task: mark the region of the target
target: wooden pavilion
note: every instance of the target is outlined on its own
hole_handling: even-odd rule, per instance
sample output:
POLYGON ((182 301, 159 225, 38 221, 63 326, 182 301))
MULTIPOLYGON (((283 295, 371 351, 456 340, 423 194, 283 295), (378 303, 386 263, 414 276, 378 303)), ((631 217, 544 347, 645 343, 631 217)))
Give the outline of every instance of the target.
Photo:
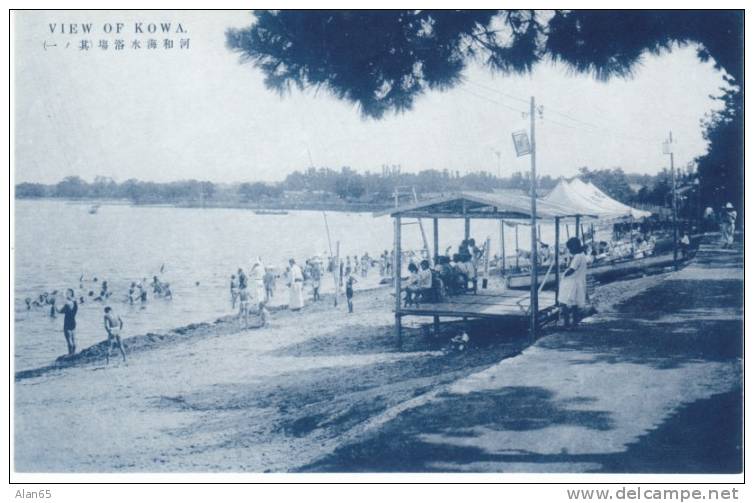
MULTIPOLYGON (((421 316, 432 317, 436 333, 439 328, 440 318, 485 319, 499 320, 503 323, 530 319, 533 334, 541 320, 556 311, 559 291, 559 270, 555 270, 556 283, 555 291, 543 291, 537 280, 536 253, 532 253, 532 287, 530 292, 503 290, 480 290, 474 294, 464 294, 448 297, 437 303, 423 303, 417 306, 402 306, 401 281, 402 261, 401 230, 405 219, 431 219, 433 226, 433 261, 439 256, 439 219, 464 219, 464 239, 469 239, 472 219, 489 219, 501 221, 501 237, 506 220, 535 222, 545 220, 555 220, 555 265, 560 263, 559 231, 561 219, 568 218, 595 217, 591 215, 577 214, 567 207, 537 199, 535 204, 529 196, 508 193, 458 192, 402 206, 374 214, 378 216, 390 215, 394 220, 394 251, 395 261, 393 268, 395 303, 394 309, 396 335, 401 336, 402 320, 403 316, 421 316)), ((532 231, 532 242, 537 242, 532 231)))

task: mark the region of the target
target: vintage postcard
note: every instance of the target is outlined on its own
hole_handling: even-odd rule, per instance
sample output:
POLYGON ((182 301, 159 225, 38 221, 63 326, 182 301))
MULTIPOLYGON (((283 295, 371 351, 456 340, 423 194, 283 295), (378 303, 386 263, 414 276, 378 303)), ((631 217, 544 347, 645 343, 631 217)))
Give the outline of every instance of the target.
POLYGON ((12 89, 11 477, 104 475, 265 474, 358 474, 476 474, 547 478, 559 474, 743 476, 743 89, 744 13, 738 10, 493 10, 67 11, 12 11, 12 89))

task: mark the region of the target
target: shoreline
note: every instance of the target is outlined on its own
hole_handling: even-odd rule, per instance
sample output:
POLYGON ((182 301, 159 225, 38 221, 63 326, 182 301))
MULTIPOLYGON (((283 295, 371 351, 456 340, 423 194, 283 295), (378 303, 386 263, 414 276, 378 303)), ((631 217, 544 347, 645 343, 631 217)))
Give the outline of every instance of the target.
MULTIPOLYGON (((250 315, 250 325, 244 329, 240 327, 237 314, 228 314, 212 320, 191 323, 159 332, 149 332, 142 334, 130 336, 122 339, 127 355, 151 350, 165 344, 175 344, 213 335, 221 335, 233 333, 243 330, 251 331, 265 328, 259 322, 258 316, 250 315)), ((16 371, 13 376, 15 382, 44 375, 59 370, 104 361, 106 357, 108 343, 106 339, 83 349, 71 356, 65 355, 60 356, 48 365, 16 371)), ((332 306, 333 293, 322 293, 320 302, 315 303, 309 298, 302 312, 313 306, 332 306)), ((267 305, 267 310, 272 314, 283 312, 288 312, 288 304, 267 305)), ((368 293, 387 288, 387 285, 378 285, 357 290, 357 294, 368 293)), ((112 360, 118 360, 120 356, 116 348, 112 355, 112 360)), ((339 297, 339 303, 345 304, 345 296, 341 293, 339 297)))
MULTIPOLYGON (((254 314, 250 316, 252 323, 245 329, 240 328, 237 314, 228 314, 212 320, 196 322, 158 332, 148 332, 144 334, 133 335, 122 339, 127 355, 136 354, 156 349, 167 344, 177 344, 205 337, 231 334, 240 331, 256 331, 264 328, 254 314)), ((18 371, 14 372, 14 380, 18 382, 27 379, 42 376, 48 373, 65 369, 105 361, 109 341, 105 339, 81 350, 72 356, 61 355, 48 365, 18 371)), ((638 292, 632 289, 637 282, 643 278, 667 275, 666 268, 642 275, 631 275, 597 286, 588 317, 611 307, 638 292)), ((321 308, 325 306, 332 307, 333 293, 323 293, 319 302, 315 303, 309 298, 301 313, 304 314, 313 307, 321 308)), ((356 290, 357 295, 370 294, 383 290, 393 292, 389 284, 379 284, 356 290)), ((267 309, 271 314, 289 312, 287 304, 267 305, 267 309)), ((443 324, 447 329, 458 322, 446 320, 443 324)), ((347 303, 342 292, 339 296, 339 305, 347 303)), ((120 356, 116 349, 111 358, 117 360, 120 356)), ((392 314, 391 303, 388 307, 392 314)), ((428 323, 419 323, 423 326, 428 323)))
MULTIPOLYGON (((167 343, 176 343, 204 336, 230 333, 241 330, 237 322, 237 314, 228 314, 212 320, 196 322, 156 332, 135 335, 122 339, 128 355, 132 352, 139 353, 167 343)), ((603 310, 612 308, 616 303, 624 300, 635 280, 647 277, 666 275, 672 270, 667 267, 648 269, 638 273, 627 274, 598 285, 595 291, 596 295, 592 302, 588 316, 598 313, 603 310), (613 291, 618 292, 618 296, 605 293, 613 291)), ((55 371, 105 360, 108 342, 103 340, 83 349, 72 356, 62 355, 49 364, 14 372, 14 381, 18 381, 43 375, 55 371)), ((378 290, 392 290, 389 284, 381 282, 376 285, 356 288, 357 295, 368 294, 378 290)), ((321 300, 316 304, 308 297, 304 312, 314 304, 322 306, 331 305, 334 293, 321 293, 321 300)), ((267 309, 271 314, 287 311, 288 304, 267 305, 267 309)), ((246 330, 258 330, 264 326, 251 324, 246 330)), ((345 304, 345 297, 342 291, 339 296, 340 302, 345 304)), ((711 237, 706 234, 697 236, 702 239, 711 237)), ((446 320, 445 325, 451 325, 454 323, 446 320)), ((119 356, 116 350, 112 358, 119 356)), ((252 321, 256 320, 256 316, 252 315, 252 321)))
POLYGON ((143 207, 159 207, 205 209, 227 209, 266 210, 305 211, 331 211, 347 213, 370 213, 382 211, 393 207, 392 202, 377 203, 339 202, 335 201, 331 202, 308 201, 298 202, 272 201, 249 203, 237 201, 217 201, 213 202, 185 201, 167 202, 153 201, 137 202, 127 199, 87 198, 29 197, 15 197, 14 201, 56 201, 71 204, 80 204, 85 205, 98 204, 143 207))
MULTIPOLYGON (((205 337, 230 334, 243 330, 252 331, 264 328, 255 315, 250 316, 252 323, 245 329, 240 328, 237 314, 229 314, 215 319, 191 323, 163 331, 134 335, 122 339, 127 355, 136 354, 156 349, 167 344, 177 344, 205 337)), ((42 376, 48 373, 65 369, 105 361, 109 341, 105 339, 81 350, 72 356, 61 355, 48 365, 15 371, 13 379, 17 382, 31 378, 42 376)), ((641 276, 633 275, 598 286, 596 290, 589 316, 609 308, 637 292, 631 289, 638 279, 668 274, 666 270, 660 270, 641 276)), ((309 298, 301 313, 304 314, 313 307, 332 306, 333 293, 323 293, 319 302, 315 303, 309 298)), ((393 292, 389 284, 380 284, 356 290, 357 296, 374 293, 381 290, 393 292)), ((267 305, 267 309, 271 314, 288 312, 288 304, 267 305)), ((345 304, 345 297, 342 292, 339 296, 339 305, 345 304)), ((116 349, 111 356, 116 361, 120 356, 116 349)), ((446 321, 442 324, 447 327, 454 325, 454 321, 446 321)))
MULTIPOLYGON (((704 252, 702 265, 696 262, 679 271, 616 282, 597 288, 593 297, 601 311, 572 332, 550 327, 532 345, 524 330, 503 330, 480 324, 443 323, 439 339, 425 333, 420 322, 408 322, 402 339, 395 338, 389 287, 355 294, 355 314, 348 314, 343 302, 336 309, 328 299, 297 312, 280 309, 264 330, 241 330, 229 319, 177 329, 171 339, 144 340, 144 350, 133 351, 125 364, 115 357, 109 366, 95 359, 15 381, 15 469, 19 472, 137 472, 462 471, 495 472, 599 471, 625 467, 629 455, 644 459, 663 446, 661 437, 646 435, 670 420, 685 428, 708 410, 696 407, 691 414, 673 415, 687 406, 720 395, 734 402, 740 377, 740 298, 742 256, 704 252), (451 350, 447 343, 461 328, 469 333, 471 344, 464 351, 451 350)), ((703 449, 690 452, 696 458, 668 457, 657 470, 690 470, 703 449)), ((708 437, 719 437, 734 449, 738 441, 722 432, 708 437)), ((691 438, 682 437, 669 447, 680 450, 691 438)), ((735 455, 726 450, 725 455, 735 470, 735 455)))

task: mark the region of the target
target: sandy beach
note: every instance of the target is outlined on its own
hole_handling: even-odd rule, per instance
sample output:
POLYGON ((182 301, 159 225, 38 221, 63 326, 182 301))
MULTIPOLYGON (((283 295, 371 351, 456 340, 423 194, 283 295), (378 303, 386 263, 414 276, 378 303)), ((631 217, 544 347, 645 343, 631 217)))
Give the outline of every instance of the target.
MULTIPOLYGON (((471 348, 462 352, 446 351, 447 340, 459 327, 446 326, 440 339, 428 336, 417 326, 407 328, 400 345, 394 334, 389 287, 357 292, 354 314, 347 314, 344 298, 336 309, 329 297, 298 312, 275 309, 269 327, 241 331, 233 318, 128 339, 129 360, 125 364, 114 358, 106 367, 101 346, 87 349, 69 365, 17 374, 15 385, 15 469, 20 472, 155 472, 428 471, 636 471, 629 461, 652 455, 652 435, 705 401, 727 400, 740 408, 742 300, 741 252, 726 253, 707 247, 683 270, 599 286, 594 299, 599 311, 574 333, 550 329, 532 346, 522 331, 482 336, 471 330, 471 348)), ((694 430, 678 439, 686 457, 663 456, 658 463, 636 464, 651 471, 688 472, 698 468, 702 455, 687 448, 694 430)), ((737 436, 733 430, 719 444, 718 467, 736 472, 737 436)), ((697 417, 693 420, 699 429, 708 424, 697 417)), ((734 414, 721 420, 736 423, 734 414)))

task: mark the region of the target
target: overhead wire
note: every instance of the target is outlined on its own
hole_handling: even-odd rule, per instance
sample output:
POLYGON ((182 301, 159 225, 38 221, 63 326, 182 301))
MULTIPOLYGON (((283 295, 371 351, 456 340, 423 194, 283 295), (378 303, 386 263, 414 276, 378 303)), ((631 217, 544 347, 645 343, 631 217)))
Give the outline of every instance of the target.
POLYGON ((481 95, 469 90, 464 88, 460 88, 460 90, 466 93, 488 102, 496 104, 502 107, 518 113, 519 114, 528 114, 528 111, 518 109, 488 97, 481 95))
MULTIPOLYGON (((565 118, 581 126, 566 124, 543 116, 541 120, 563 127, 590 133, 607 134, 611 136, 628 140, 641 142, 654 143, 658 141, 657 139, 639 137, 616 132, 608 127, 595 124, 580 120, 573 117, 564 112, 544 104, 543 109, 565 118)), ((529 104, 529 100, 515 95, 503 92, 467 79, 464 81, 477 87, 506 97, 513 100, 529 104)), ((465 88, 464 91, 488 101, 510 109, 517 110, 499 101, 472 92, 465 88)), ((527 114, 530 112, 518 110, 519 112, 527 114)))

